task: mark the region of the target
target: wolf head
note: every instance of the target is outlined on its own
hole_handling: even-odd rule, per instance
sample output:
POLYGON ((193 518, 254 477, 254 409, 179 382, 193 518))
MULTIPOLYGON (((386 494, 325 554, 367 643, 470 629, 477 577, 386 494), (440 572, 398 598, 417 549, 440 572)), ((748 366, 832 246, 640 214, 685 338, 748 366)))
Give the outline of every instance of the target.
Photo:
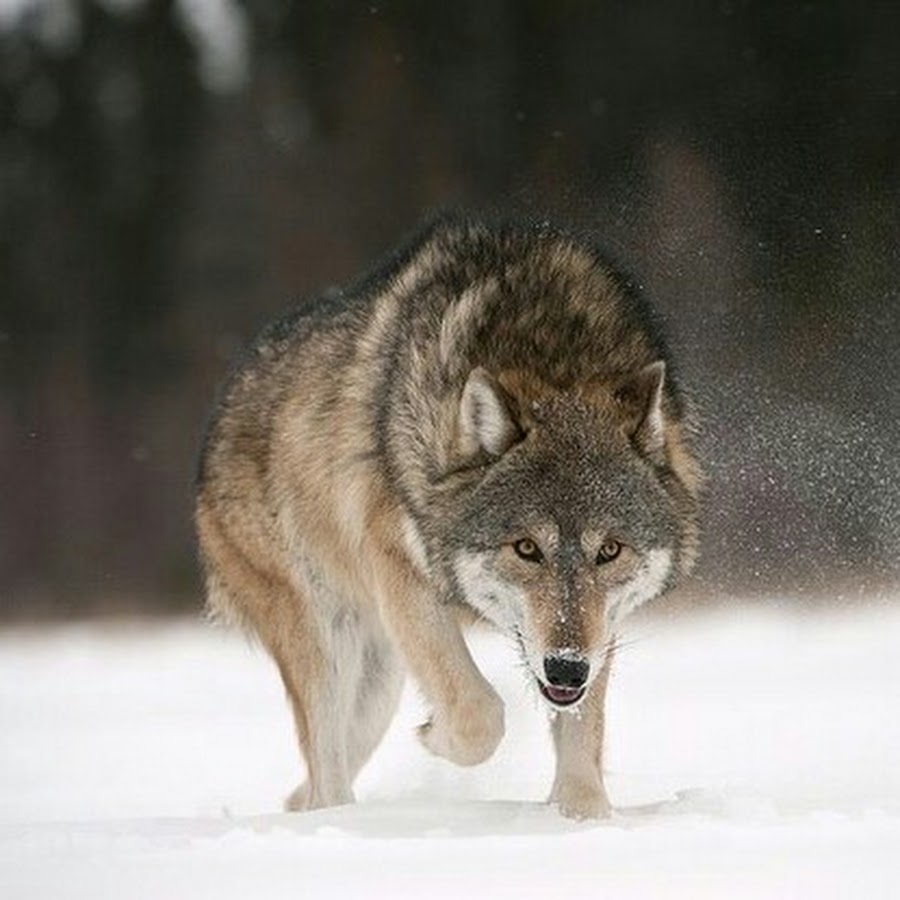
POLYGON ((655 362, 634 373, 566 389, 553 388, 512 372, 490 373, 478 367, 469 375, 459 403, 455 455, 463 463, 446 478, 443 509, 447 514, 440 528, 441 556, 458 598, 514 638, 545 699, 556 708, 576 705, 603 666, 619 622, 634 608, 661 593, 691 563, 694 525, 692 496, 673 469, 672 423, 666 415, 664 362, 655 362))

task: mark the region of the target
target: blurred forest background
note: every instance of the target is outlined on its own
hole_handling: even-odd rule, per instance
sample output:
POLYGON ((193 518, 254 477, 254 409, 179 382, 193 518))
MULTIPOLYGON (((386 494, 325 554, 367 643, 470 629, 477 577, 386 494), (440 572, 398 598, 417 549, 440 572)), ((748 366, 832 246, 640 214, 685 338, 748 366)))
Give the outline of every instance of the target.
POLYGON ((710 475, 703 560, 690 596, 845 601, 891 594, 900 570, 900 4, 829 0, 738 0, 685 4, 651 0, 457 0, 445 4, 406 0, 0 0, 0 615, 13 616, 196 608, 201 603, 190 520, 192 472, 207 410, 235 352, 271 317, 311 293, 352 278, 435 209, 462 204, 508 207, 589 227, 659 305, 704 424, 700 443, 710 475))

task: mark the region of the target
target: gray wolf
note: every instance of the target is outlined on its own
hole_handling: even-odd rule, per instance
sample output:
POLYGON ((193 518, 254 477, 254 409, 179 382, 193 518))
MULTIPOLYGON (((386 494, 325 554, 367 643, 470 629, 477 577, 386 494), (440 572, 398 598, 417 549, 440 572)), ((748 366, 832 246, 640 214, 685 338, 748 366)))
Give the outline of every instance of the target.
POLYGON ((415 679, 433 711, 418 736, 429 751, 465 766, 490 758, 505 732, 503 702, 475 665, 463 637, 460 612, 467 611, 495 626, 515 641, 532 681, 550 710, 557 761, 550 799, 566 817, 598 817, 610 812, 602 775, 604 700, 620 622, 630 611, 664 591, 693 564, 697 542, 698 465, 691 451, 689 420, 660 329, 646 301, 587 240, 545 224, 496 222, 458 214, 440 217, 373 273, 345 291, 333 291, 264 330, 226 384, 209 426, 197 479, 196 522, 210 608, 248 628, 276 661, 294 714, 307 779, 286 801, 294 811, 353 802, 353 779, 380 741, 397 706, 405 671, 415 679))

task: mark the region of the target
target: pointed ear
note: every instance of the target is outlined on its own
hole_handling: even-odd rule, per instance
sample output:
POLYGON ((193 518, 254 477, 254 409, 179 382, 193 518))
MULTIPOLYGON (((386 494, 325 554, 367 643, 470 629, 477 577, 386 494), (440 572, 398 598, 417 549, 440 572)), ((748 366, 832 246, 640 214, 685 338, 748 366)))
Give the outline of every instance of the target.
POLYGON ((647 366, 634 375, 629 376, 621 382, 615 393, 616 399, 626 416, 628 433, 642 450, 649 455, 662 452, 665 442, 665 422, 662 407, 665 366, 664 361, 657 361, 647 366))
POLYGON ((513 413, 513 401, 493 377, 485 369, 478 367, 471 372, 464 388, 460 404, 460 434, 463 451, 467 454, 474 454, 482 450, 493 456, 501 456, 521 438, 521 429, 513 413))

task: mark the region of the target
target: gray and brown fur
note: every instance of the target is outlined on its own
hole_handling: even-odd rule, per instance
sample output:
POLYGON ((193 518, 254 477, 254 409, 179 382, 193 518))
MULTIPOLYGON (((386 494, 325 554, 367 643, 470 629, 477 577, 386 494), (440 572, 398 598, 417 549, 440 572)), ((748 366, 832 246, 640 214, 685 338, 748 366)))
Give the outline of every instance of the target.
POLYGON ((668 586, 692 565, 697 545, 696 501, 700 476, 690 448, 685 408, 663 340, 648 305, 588 242, 541 224, 504 224, 451 215, 436 221, 371 277, 295 312, 262 333, 225 387, 205 441, 198 481, 196 520, 211 609, 241 623, 259 637, 279 667, 292 707, 308 778, 287 801, 293 810, 352 802, 352 781, 382 737, 396 708, 405 672, 411 673, 434 710, 419 735, 430 750, 466 766, 490 757, 504 733, 503 703, 474 664, 461 634, 458 611, 468 610, 495 623, 516 641, 540 689, 547 691, 547 659, 578 660, 590 669, 585 687, 549 689, 585 695, 553 719, 558 768, 551 796, 567 816, 603 816, 609 808, 602 780, 603 705, 618 618, 668 586), (616 549, 615 559, 599 561, 602 547, 616 549), (519 555, 533 544, 540 560, 519 555))

